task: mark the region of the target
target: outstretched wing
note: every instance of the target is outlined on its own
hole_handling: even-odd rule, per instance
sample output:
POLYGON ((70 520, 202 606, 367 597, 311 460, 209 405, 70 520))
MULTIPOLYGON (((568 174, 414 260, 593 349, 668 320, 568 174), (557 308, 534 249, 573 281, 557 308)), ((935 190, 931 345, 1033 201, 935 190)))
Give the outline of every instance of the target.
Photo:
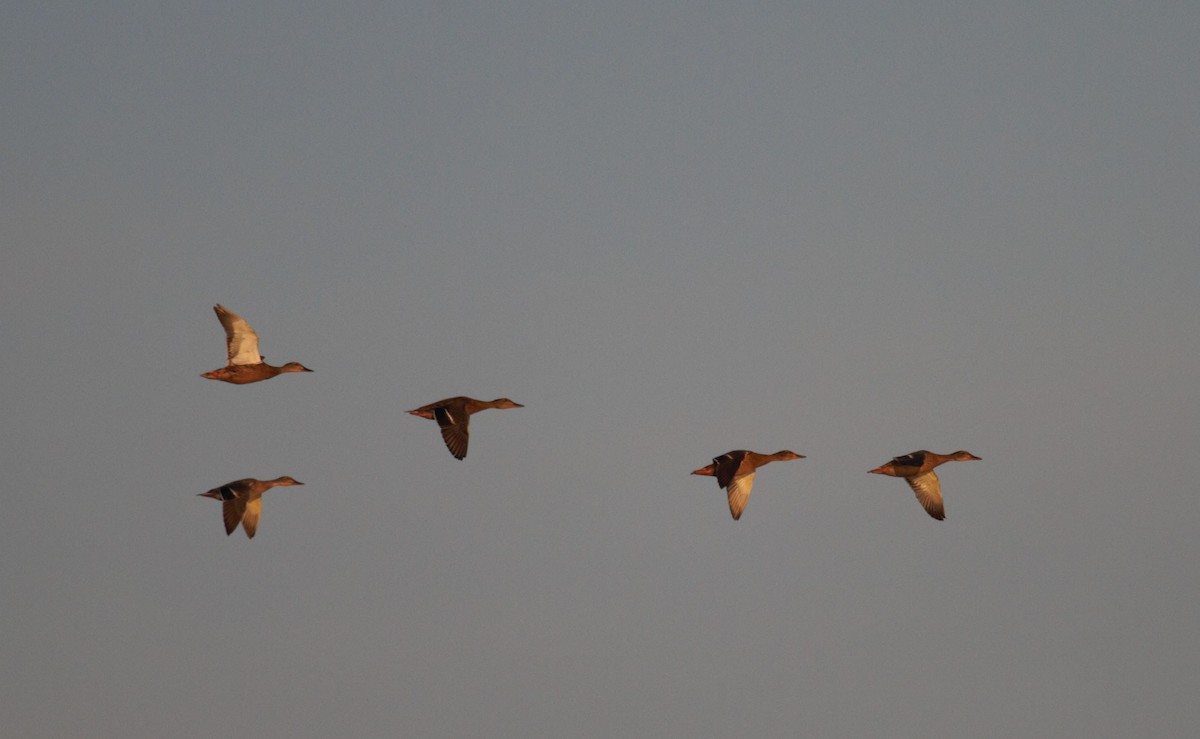
POLYGON ((246 511, 246 501, 245 497, 236 497, 224 500, 222 505, 224 522, 227 535, 231 534, 238 526, 242 521, 246 511))
POLYGON ((258 348, 259 337, 245 320, 218 304, 213 308, 226 333, 228 365, 235 365, 258 364, 263 361, 258 348))
POLYGON ((936 472, 932 471, 904 478, 912 489, 921 505, 925 508, 929 515, 938 520, 944 520, 945 516, 943 500, 940 489, 940 482, 936 472))
POLYGON ((455 406, 441 406, 434 409, 434 417, 440 427, 442 436, 448 449, 456 459, 463 460, 467 454, 469 437, 469 413, 463 408, 455 406))
POLYGON ((748 502, 756 473, 752 470, 748 473, 735 476, 727 488, 728 500, 731 514, 734 520, 739 519, 748 502))
POLYGON ((245 512, 242 521, 243 529, 249 538, 254 538, 258 523, 261 515, 262 503, 261 497, 257 497, 245 503, 245 512))
MULTIPOLYGON (((713 463, 718 483, 721 488, 728 489, 734 479, 741 471, 745 457, 745 451, 738 450, 729 452, 713 459, 713 463)), ((753 468, 749 471, 753 473, 753 468)))

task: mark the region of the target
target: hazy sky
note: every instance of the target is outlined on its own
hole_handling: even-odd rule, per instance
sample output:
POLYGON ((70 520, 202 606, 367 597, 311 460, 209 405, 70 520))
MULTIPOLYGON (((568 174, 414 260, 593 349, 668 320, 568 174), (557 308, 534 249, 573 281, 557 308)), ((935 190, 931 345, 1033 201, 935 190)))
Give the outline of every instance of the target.
POLYGON ((1200 369, 1200 3, 796 2, 17 3, 0 14, 0 408, 6 513, 0 525, 1 646, 0 727, 10 737, 1162 737, 1200 734, 1200 522, 1195 475, 1200 369), (199 378, 225 361, 218 301, 251 321, 268 362, 300 361, 316 371, 240 388, 199 378), (918 449, 973 451, 984 460, 943 468, 947 521, 928 518, 903 482, 866 473, 891 457, 918 449), (734 522, 716 482, 687 473, 736 448, 798 451, 809 458, 762 469, 742 521, 734 522), (527 407, 476 415, 469 457, 453 460, 431 422, 402 412, 456 394, 511 397, 527 407), (287 474, 308 484, 268 492, 257 538, 223 534, 219 505, 195 494, 234 479, 287 474))

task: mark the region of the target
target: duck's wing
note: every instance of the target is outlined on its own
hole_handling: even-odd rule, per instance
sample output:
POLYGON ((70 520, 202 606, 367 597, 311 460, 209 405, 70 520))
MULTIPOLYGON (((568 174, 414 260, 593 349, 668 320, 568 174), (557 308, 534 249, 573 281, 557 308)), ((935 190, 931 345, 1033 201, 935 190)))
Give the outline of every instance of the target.
POLYGON ((222 506, 224 523, 227 535, 231 534, 243 520, 247 507, 245 497, 239 496, 223 500, 222 506))
POLYGON ((249 538, 253 538, 256 532, 257 526, 261 515, 262 503, 261 497, 257 497, 253 499, 245 502, 245 512, 242 521, 243 529, 249 538))
POLYGON ((943 500, 940 489, 940 482, 936 472, 932 471, 904 478, 915 494, 917 499, 932 518, 943 521, 945 517, 943 500))
MULTIPOLYGON (((713 465, 719 486, 724 489, 728 489, 735 477, 742 473, 745 459, 745 451, 732 451, 713 459, 713 465)), ((750 467, 747 471, 753 474, 754 468, 750 467)))
POLYGON ((739 519, 748 502, 756 473, 752 469, 749 473, 734 476, 727 488, 728 500, 731 514, 734 520, 739 519))
POLYGON ((461 460, 467 455, 469 436, 469 414, 464 407, 457 405, 444 405, 433 409, 434 417, 440 427, 442 436, 447 447, 455 458, 461 460))
POLYGON ((259 337, 245 320, 218 304, 213 308, 226 333, 228 365, 259 364, 263 361, 258 349, 259 337))
POLYGON ((407 411, 409 414, 428 419, 434 420, 436 411, 439 407, 460 405, 465 406, 465 402, 469 399, 464 396, 458 396, 444 399, 407 411))
POLYGON ((924 463, 928 452, 925 450, 919 450, 909 454, 893 458, 892 463, 894 466, 904 468, 910 467, 919 469, 924 463))

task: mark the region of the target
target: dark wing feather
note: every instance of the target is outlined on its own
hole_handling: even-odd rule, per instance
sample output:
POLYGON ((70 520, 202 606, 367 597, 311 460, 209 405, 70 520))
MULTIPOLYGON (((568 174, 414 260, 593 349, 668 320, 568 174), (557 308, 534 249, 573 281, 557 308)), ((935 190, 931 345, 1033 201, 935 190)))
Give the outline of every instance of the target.
POLYGON ((442 436, 448 449, 456 459, 463 460, 467 454, 469 437, 469 415, 464 408, 447 406, 442 406, 434 409, 434 416, 440 427, 442 436))
POLYGON ((224 522, 227 535, 231 534, 238 526, 242 521, 246 508, 246 501, 245 497, 235 497, 233 498, 224 500, 222 505, 224 522))
POLYGON ((728 489, 730 485, 741 469, 745 458, 745 453, 740 451, 734 451, 713 459, 713 462, 716 466, 716 475, 719 486, 723 489, 728 489))
POLYGON ((920 467, 924 462, 927 451, 921 450, 899 457, 895 457, 892 461, 894 465, 901 467, 920 467))

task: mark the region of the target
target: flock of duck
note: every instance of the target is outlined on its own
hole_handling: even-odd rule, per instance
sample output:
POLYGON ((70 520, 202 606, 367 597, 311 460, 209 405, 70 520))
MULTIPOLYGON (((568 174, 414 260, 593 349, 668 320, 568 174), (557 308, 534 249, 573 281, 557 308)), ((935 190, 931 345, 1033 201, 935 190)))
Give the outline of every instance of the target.
MULTIPOLYGON (((218 304, 213 308, 226 333, 227 365, 206 373, 201 377, 241 385, 267 380, 284 373, 313 371, 297 362, 289 362, 281 366, 273 366, 264 362, 258 347, 258 336, 244 319, 218 304)), ((905 479, 927 514, 937 520, 945 519, 943 498, 935 468, 947 462, 980 460, 977 456, 965 451, 943 454, 920 450, 894 459, 868 472, 905 479)), ((690 474, 716 477, 719 487, 726 491, 733 520, 739 520, 749 499, 757 469, 771 462, 801 459, 805 456, 786 449, 768 455, 746 450, 734 450, 714 458, 711 463, 690 474)), ((455 459, 462 460, 467 456, 470 416, 482 410, 520 408, 524 406, 507 398, 486 401, 457 395, 406 412, 412 415, 437 421, 445 444, 455 459)), ((230 482, 198 495, 222 501, 223 518, 227 536, 241 525, 247 537, 254 538, 261 515, 261 496, 272 487, 304 484, 289 476, 282 476, 272 480, 243 479, 230 482)))

